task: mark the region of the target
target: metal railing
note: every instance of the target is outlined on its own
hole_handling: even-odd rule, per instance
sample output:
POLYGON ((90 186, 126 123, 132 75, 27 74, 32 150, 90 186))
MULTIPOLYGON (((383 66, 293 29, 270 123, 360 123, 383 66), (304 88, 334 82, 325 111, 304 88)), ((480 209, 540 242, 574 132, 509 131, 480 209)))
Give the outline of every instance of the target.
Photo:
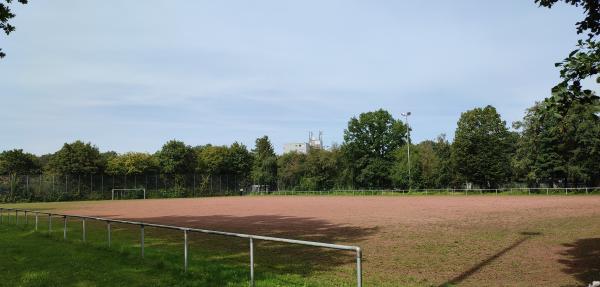
POLYGON ((184 271, 187 271, 188 267, 189 246, 188 241, 188 233, 192 232, 219 235, 231 237, 244 238, 249 240, 250 280, 250 286, 254 286, 255 282, 254 273, 254 240, 259 240, 285 243, 317 247, 340 250, 353 251, 356 255, 356 274, 357 286, 362 287, 362 252, 361 247, 300 240, 245 234, 184 227, 134 221, 121 220, 87 216, 52 213, 32 210, 0 207, 0 225, 3 221, 5 211, 7 211, 7 222, 10 223, 10 212, 14 210, 15 216, 15 224, 19 225, 19 212, 24 213, 25 224, 28 224, 28 214, 35 214, 35 231, 38 231, 39 219, 40 215, 48 216, 48 232, 52 232, 52 217, 59 217, 63 219, 63 239, 67 240, 67 223, 69 218, 81 219, 82 223, 82 241, 86 242, 86 220, 93 220, 106 222, 107 226, 107 243, 109 248, 111 245, 111 223, 118 223, 123 224, 136 225, 140 227, 140 245, 141 257, 144 258, 144 227, 152 227, 183 231, 184 243, 184 271))

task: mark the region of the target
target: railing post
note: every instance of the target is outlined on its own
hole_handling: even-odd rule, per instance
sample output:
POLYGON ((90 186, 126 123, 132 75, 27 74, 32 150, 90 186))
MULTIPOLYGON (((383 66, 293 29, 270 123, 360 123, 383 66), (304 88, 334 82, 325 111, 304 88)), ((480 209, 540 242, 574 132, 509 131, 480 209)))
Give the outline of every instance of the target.
POLYGON ((141 257, 144 258, 144 242, 145 240, 144 235, 145 237, 144 230, 144 225, 140 225, 141 236, 140 240, 141 250, 141 257))
POLYGON ((110 249, 111 245, 111 225, 110 221, 107 221, 107 232, 108 246, 110 249))
POLYGON ((357 268, 356 266, 357 276, 357 285, 358 287, 362 287, 362 252, 360 248, 357 248, 356 251, 356 260, 357 268))
POLYGON ((82 241, 85 242, 86 242, 86 220, 84 217, 82 220, 82 241))
POLYGON ((37 212, 36 211, 35 218, 35 231, 38 231, 39 213, 37 212))
POLYGON ((184 231, 184 272, 187 272, 188 266, 188 230, 186 229, 182 230, 184 231))
POLYGON ((253 238, 251 237, 249 238, 250 258, 250 286, 253 287, 255 286, 254 273, 254 249, 253 238))
POLYGON ((67 216, 63 216, 64 225, 63 228, 63 239, 66 240, 67 238, 67 216))

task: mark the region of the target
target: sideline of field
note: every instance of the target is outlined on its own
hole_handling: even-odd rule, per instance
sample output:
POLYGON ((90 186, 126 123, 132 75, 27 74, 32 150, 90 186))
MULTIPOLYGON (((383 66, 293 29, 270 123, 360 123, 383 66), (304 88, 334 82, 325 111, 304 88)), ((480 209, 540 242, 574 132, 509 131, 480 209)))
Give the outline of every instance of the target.
MULTIPOLYGON (((160 286, 248 286, 249 279, 247 246, 243 240, 214 236, 190 235, 190 264, 187 272, 183 272, 181 238, 177 232, 146 226, 145 250, 144 259, 140 256, 139 233, 126 224, 113 224, 111 235, 111 247, 107 246, 106 227, 103 222, 86 221, 86 241, 82 239, 82 229, 81 222, 77 220, 67 220, 67 240, 63 239, 63 221, 56 217, 50 225, 47 216, 38 216, 38 232, 34 231, 34 216, 30 213, 27 219, 23 213, 9 215, 5 210, 0 226, 0 245, 4 247, 9 260, 0 260, 0 277, 4 279, 0 286, 7 282, 18 282, 20 286, 64 286, 68 285, 87 286, 139 286, 143 285, 160 286), (120 276, 111 276, 113 272, 117 272, 120 276), (106 273, 104 269, 112 270, 106 273)), ((316 278, 308 278, 312 269, 307 267, 312 261, 297 255, 302 253, 303 247, 297 248, 266 242, 256 242, 256 246, 260 248, 256 264, 256 286, 355 286, 350 282, 322 280, 316 278), (290 254, 277 254, 280 248, 285 248, 298 258, 295 262, 283 257, 290 254)))

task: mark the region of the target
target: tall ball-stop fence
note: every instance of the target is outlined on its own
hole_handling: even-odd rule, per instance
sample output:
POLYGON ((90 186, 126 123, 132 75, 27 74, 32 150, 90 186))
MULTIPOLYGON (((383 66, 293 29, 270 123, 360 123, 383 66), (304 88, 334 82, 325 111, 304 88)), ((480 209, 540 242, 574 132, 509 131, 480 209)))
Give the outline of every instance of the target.
POLYGON ((288 186, 281 181, 271 185, 253 183, 249 179, 230 174, 214 175, 192 174, 149 174, 127 175, 91 174, 71 175, 37 174, 35 175, 0 175, 0 202, 7 202, 30 201, 28 202, 113 199, 115 190, 128 191, 119 193, 119 199, 144 198, 170 198, 224 196, 256 194, 295 195, 429 195, 437 194, 458 195, 563 195, 586 194, 600 194, 600 187, 509 187, 478 189, 453 188, 397 189, 390 188, 384 189, 373 188, 365 189, 358 188, 346 189, 332 188, 328 190, 300 190, 295 186, 288 186), (133 190, 143 191, 145 192, 132 192, 133 190))
MULTIPOLYGON (((70 175, 42 174, 34 175, 0 175, 0 201, 59 201, 112 199, 112 190, 144 189, 148 198, 203 197, 233 195, 244 195, 253 187, 248 179, 229 174, 217 175, 185 174, 149 174, 127 175, 90 174, 70 175)), ((130 198, 142 198, 141 194, 129 192, 130 198)))

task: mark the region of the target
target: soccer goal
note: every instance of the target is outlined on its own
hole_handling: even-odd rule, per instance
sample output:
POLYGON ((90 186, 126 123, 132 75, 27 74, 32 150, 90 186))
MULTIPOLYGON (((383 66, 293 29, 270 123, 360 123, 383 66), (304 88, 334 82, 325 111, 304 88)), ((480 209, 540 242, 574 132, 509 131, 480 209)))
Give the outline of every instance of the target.
POLYGON ((146 199, 146 189, 144 188, 134 188, 132 189, 112 189, 111 192, 111 199, 115 201, 115 198, 120 199, 132 198, 131 197, 133 193, 133 198, 137 198, 139 195, 143 195, 143 199, 146 199))

